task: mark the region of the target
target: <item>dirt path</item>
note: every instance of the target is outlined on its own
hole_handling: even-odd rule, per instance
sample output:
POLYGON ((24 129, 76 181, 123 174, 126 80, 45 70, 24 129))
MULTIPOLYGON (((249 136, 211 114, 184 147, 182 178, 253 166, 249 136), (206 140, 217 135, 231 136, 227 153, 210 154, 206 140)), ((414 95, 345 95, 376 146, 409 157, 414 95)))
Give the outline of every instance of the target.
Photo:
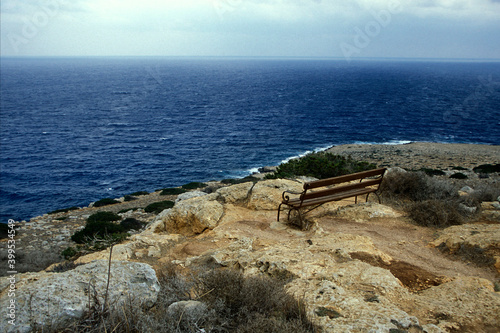
POLYGON ((462 276, 475 276, 487 279, 494 282, 498 275, 492 268, 486 267, 479 267, 470 262, 463 261, 459 258, 442 253, 439 249, 428 246, 429 242, 435 239, 435 235, 436 231, 434 229, 417 226, 410 223, 403 218, 380 219, 376 219, 365 222, 356 222, 339 219, 327 218, 323 218, 320 223, 324 231, 346 233, 370 237, 377 248, 393 257, 395 260, 409 263, 433 274, 437 276, 444 276, 451 278, 462 276))

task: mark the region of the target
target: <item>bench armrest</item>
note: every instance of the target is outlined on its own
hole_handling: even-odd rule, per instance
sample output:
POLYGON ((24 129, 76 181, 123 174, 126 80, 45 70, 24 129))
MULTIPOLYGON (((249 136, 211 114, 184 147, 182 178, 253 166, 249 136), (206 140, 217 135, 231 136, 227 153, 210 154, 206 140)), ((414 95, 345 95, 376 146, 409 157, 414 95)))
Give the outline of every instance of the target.
POLYGON ((284 191, 282 194, 282 199, 283 203, 287 203, 290 199, 290 196, 288 194, 302 195, 305 192, 298 192, 288 191, 284 191))

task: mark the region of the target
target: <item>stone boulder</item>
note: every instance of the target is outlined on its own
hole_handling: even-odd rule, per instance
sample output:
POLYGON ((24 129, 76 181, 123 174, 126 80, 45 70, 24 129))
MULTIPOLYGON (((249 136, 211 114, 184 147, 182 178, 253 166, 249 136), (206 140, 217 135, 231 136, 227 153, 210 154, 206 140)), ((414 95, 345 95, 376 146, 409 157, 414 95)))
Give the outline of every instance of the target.
POLYGON ((278 207, 282 200, 282 194, 284 191, 288 191, 300 193, 303 189, 303 184, 299 182, 290 180, 279 179, 275 180, 266 180, 256 183, 250 194, 248 202, 248 208, 256 210, 277 210, 278 207))
MULTIPOLYGON (((108 275, 108 262, 104 260, 99 260, 86 265, 79 266, 70 271, 59 273, 43 273, 31 274, 30 280, 17 284, 14 298, 9 297, 8 289, 4 289, 0 295, 0 305, 2 309, 7 309, 12 299, 15 299, 15 326, 8 323, 5 319, 0 322, 0 332, 30 332, 33 325, 50 325, 57 328, 72 320, 82 317, 89 307, 89 303, 97 299, 104 305, 108 275)), ((122 262, 112 261, 108 295, 109 305, 118 306, 129 299, 146 307, 155 305, 160 288, 155 272, 152 267, 144 263, 122 262)), ((2 280, 9 278, 5 276, 2 280)))
MULTIPOLYGON (((397 218, 403 216, 392 208, 381 204, 371 202, 367 202, 346 206, 341 208, 334 212, 335 215, 341 218, 350 219, 359 222, 365 221, 376 218, 397 218)), ((362 200, 360 197, 358 200, 362 200)))
POLYGON ((203 196, 207 195, 207 193, 199 191, 190 191, 178 195, 175 201, 177 203, 180 201, 203 196))
POLYGON ((465 224, 447 228, 442 231, 437 239, 430 243, 431 246, 444 248, 451 252, 465 255, 472 254, 476 260, 483 260, 488 257, 493 258, 492 263, 500 274, 500 225, 496 224, 465 224))
POLYGON ((247 182, 243 183, 217 189, 217 193, 219 194, 222 201, 227 204, 231 204, 242 203, 246 201, 254 185, 254 182, 247 182))
POLYGON ((224 206, 217 201, 218 195, 216 192, 205 196, 184 200, 177 203, 163 218, 160 223, 157 223, 154 230, 156 233, 165 231, 171 233, 188 235, 199 234, 206 230, 215 228, 218 224, 224 213, 224 206))

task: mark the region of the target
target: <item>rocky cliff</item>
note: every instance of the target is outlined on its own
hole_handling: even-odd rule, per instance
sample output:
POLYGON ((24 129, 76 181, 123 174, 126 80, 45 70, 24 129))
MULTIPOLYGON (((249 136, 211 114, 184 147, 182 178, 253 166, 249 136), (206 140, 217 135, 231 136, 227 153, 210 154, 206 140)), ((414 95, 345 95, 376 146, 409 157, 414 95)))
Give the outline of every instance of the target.
MULTIPOLYGON (((309 215, 310 230, 299 230, 286 223, 286 215, 277 223, 276 212, 283 190, 298 191, 302 186, 301 181, 283 180, 265 180, 256 183, 250 182, 220 188, 209 194, 203 193, 180 197, 173 208, 156 215, 147 215, 148 227, 125 242, 114 246, 109 278, 110 287, 107 288, 109 249, 80 257, 76 262, 79 266, 63 273, 47 272, 19 274, 15 276, 16 325, 10 325, 6 319, 0 322, 1 330, 7 332, 27 332, 35 325, 60 324, 80 316, 92 301, 92 291, 101 296, 109 289, 112 302, 124 302, 128 297, 139 298, 147 307, 155 304, 159 286, 153 268, 163 263, 172 263, 188 270, 202 262, 211 262, 214 267, 226 267, 240 270, 246 275, 266 275, 287 281, 286 291, 305 302, 308 317, 326 332, 482 332, 495 332, 500 328, 500 295, 498 287, 500 237, 499 224, 480 220, 472 224, 452 227, 440 231, 414 225, 399 210, 373 202, 356 204, 351 200, 326 204, 309 215), (453 254, 467 247, 491 259, 486 265, 476 266, 473 259, 453 254)), ((2 309, 7 309, 12 299, 9 295, 12 276, 0 279, 0 304, 2 309)), ((497 204, 491 203, 485 210, 498 211, 497 204)), ((68 238, 56 238, 68 245, 68 238)))

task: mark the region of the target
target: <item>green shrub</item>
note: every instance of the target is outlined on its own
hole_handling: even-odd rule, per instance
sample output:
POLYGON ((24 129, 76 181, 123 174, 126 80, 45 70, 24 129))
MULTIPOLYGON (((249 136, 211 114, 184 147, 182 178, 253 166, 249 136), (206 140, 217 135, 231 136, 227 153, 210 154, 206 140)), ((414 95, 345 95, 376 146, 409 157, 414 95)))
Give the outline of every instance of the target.
POLYGON ((161 191, 160 195, 178 195, 186 192, 188 191, 182 188, 166 188, 161 191))
POLYGON ((113 222, 121 219, 120 215, 110 212, 104 211, 93 214, 89 217, 85 226, 84 229, 78 231, 73 234, 71 238, 74 242, 81 244, 86 243, 94 239, 111 239, 114 241, 122 240, 124 236, 122 234, 126 231, 121 225, 113 222))
POLYGON ((101 207, 105 206, 119 203, 120 202, 116 200, 111 198, 106 198, 99 200, 94 203, 93 207, 101 207))
POLYGON ((183 185, 182 184, 182 188, 187 190, 194 189, 203 188, 208 186, 207 184, 200 182, 190 182, 190 183, 183 185))
POLYGON ((292 178, 298 176, 308 176, 320 179, 328 178, 352 173, 359 172, 376 168, 376 166, 367 162, 361 162, 353 160, 351 157, 346 157, 325 152, 318 152, 309 154, 301 158, 291 160, 278 166, 275 172, 265 176, 269 179, 282 178, 292 178))
POLYGON ((418 170, 423 172, 429 176, 443 176, 447 174, 444 171, 435 169, 423 168, 422 169, 418 170))
POLYGON ((160 214, 163 210, 168 209, 173 207, 175 203, 173 201, 165 200, 167 201, 162 201, 153 203, 145 207, 145 212, 150 213, 160 214))
POLYGON ((87 222, 85 228, 81 230, 74 233, 71 238, 75 243, 81 244, 86 243, 95 239, 107 239, 120 240, 124 237, 121 235, 125 230, 121 225, 111 222, 87 222))
POLYGON ((259 179, 250 175, 243 178, 237 178, 225 179, 221 180, 221 183, 225 184, 229 184, 233 185, 248 182, 257 182, 259 179))
POLYGON ((102 212, 98 212, 91 215, 87 218, 87 223, 92 222, 109 222, 118 221, 122 218, 120 216, 112 212, 106 211, 100 211, 102 212))
POLYGON ((147 195, 150 193, 146 191, 136 191, 138 192, 131 193, 130 196, 136 196, 147 195))
POLYGON ((55 210, 51 212, 47 213, 49 214, 66 213, 70 211, 77 210, 81 208, 74 206, 73 207, 62 209, 55 210))
POLYGON ((129 195, 125 195, 124 197, 124 201, 127 202, 134 201, 138 199, 137 197, 129 195))
POLYGON ((76 249, 72 247, 69 247, 64 250, 63 250, 61 254, 66 260, 70 259, 76 255, 77 254, 77 250, 76 249))
POLYGON ((496 173, 500 172, 500 164, 486 164, 473 168, 473 171, 477 173, 486 173, 484 174, 491 173, 496 173))
POLYGON ((452 174, 449 178, 454 179, 468 179, 468 176, 462 173, 454 173, 456 174, 452 174))
POLYGON ((143 228, 145 224, 142 222, 134 218, 127 218, 120 222, 120 224, 124 229, 125 231, 134 230, 139 230, 143 228))

